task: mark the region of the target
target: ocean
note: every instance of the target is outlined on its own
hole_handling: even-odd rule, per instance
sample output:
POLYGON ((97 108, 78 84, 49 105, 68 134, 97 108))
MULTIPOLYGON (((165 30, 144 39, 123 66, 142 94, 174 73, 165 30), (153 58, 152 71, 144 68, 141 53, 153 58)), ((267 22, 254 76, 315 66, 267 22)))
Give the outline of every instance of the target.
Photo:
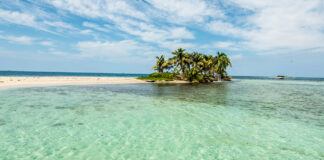
POLYGON ((96 85, 35 87, 0 90, 0 159, 187 159, 282 159, 305 160, 324 159, 324 81, 312 80, 278 80, 250 78, 242 78, 227 82, 204 84, 118 84, 96 85))

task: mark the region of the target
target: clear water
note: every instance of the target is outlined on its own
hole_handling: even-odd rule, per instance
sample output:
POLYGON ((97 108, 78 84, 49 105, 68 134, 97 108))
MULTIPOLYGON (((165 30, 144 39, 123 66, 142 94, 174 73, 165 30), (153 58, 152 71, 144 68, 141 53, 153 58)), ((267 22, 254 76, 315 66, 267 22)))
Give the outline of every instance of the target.
POLYGON ((0 159, 164 159, 304 159, 324 159, 324 82, 290 81, 256 80, 238 80, 233 82, 192 85, 188 84, 166 85, 148 84, 73 86, 21 88, 0 91, 0 159))

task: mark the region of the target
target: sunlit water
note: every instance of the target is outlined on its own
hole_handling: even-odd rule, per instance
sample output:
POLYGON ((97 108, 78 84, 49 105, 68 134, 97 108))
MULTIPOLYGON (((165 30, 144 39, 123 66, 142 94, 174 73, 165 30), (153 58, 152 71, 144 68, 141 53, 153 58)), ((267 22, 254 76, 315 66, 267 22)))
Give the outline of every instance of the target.
POLYGON ((0 159, 124 159, 251 159, 324 159, 324 82, 297 81, 253 80, 236 80, 238 81, 213 84, 199 84, 191 85, 187 84, 167 85, 147 84, 113 85, 71 86, 49 87, 40 87, 13 89, 0 91, 0 159))

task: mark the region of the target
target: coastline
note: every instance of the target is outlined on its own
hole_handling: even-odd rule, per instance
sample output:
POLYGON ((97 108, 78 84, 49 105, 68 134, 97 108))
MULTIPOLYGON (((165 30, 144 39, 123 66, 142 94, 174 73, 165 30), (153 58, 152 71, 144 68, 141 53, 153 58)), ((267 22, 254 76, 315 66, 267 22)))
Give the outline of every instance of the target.
POLYGON ((0 77, 0 90, 14 88, 28 87, 47 86, 52 86, 73 85, 83 85, 102 84, 125 84, 146 83, 150 83, 148 82, 136 79, 136 77, 99 77, 67 76, 50 76, 48 77, 0 77))
POLYGON ((76 85, 84 85, 107 84, 128 84, 151 83, 160 83, 164 84, 168 83, 177 84, 182 84, 189 83, 191 82, 180 80, 166 81, 162 81, 148 82, 150 81, 136 79, 136 77, 98 77, 92 76, 94 77, 88 76, 90 77, 80 76, 50 76, 28 77, 24 76, 16 77, 1 77, 0 75, 0 90, 15 88, 32 87, 53 86, 76 85))

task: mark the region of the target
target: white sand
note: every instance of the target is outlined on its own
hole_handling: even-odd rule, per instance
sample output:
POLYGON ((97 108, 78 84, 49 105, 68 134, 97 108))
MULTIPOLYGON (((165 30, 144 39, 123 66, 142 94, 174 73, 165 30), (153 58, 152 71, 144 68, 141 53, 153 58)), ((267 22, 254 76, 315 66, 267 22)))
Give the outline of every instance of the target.
POLYGON ((54 77, 0 77, 0 89, 14 88, 18 87, 22 87, 43 86, 50 86, 69 85, 76 85, 97 84, 121 84, 142 83, 148 83, 148 82, 129 77, 64 77, 56 76, 54 77))

